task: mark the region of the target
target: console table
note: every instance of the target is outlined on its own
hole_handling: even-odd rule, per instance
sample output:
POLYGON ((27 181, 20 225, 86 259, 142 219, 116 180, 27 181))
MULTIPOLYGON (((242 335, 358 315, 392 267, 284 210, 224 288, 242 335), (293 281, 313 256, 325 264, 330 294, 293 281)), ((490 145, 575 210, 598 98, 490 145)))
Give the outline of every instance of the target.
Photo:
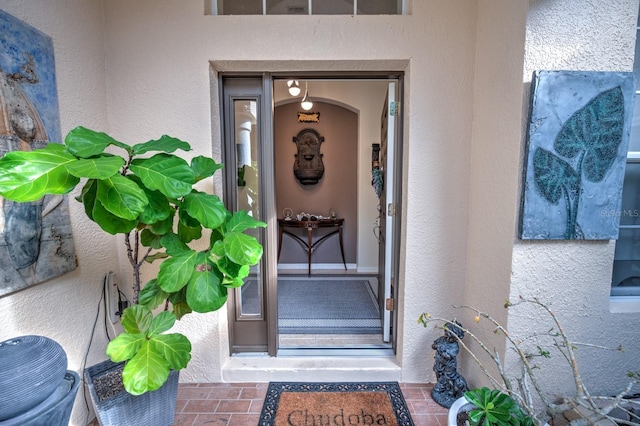
POLYGON ((347 270, 343 245, 343 229, 344 219, 340 218, 332 219, 308 220, 294 220, 278 219, 279 229, 278 252, 278 262, 279 260, 281 251, 283 234, 287 234, 296 240, 307 252, 308 268, 308 275, 311 276, 311 262, 312 254, 320 244, 330 237, 337 234, 339 238, 340 249, 345 270, 347 270), (335 229, 313 243, 313 230, 321 228, 335 228, 335 229), (288 228, 307 228, 307 239, 306 241, 298 235, 291 232, 288 228))

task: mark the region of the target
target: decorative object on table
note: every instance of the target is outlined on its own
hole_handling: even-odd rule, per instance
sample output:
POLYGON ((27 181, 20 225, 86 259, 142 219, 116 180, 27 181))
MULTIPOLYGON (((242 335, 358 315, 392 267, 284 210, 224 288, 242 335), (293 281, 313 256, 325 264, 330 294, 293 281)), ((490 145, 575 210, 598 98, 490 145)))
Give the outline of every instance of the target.
MULTIPOLYGON (((0 158, 8 152, 30 151, 60 140, 60 123, 58 106, 53 45, 51 38, 23 22, 0 10, 0 31, 2 35, 3 47, 0 57, 0 158)), ((47 197, 27 203, 15 203, 0 197, 0 296, 40 283, 74 270, 77 266, 69 216, 67 196, 56 195, 47 197)))
POLYGON ((47 194, 63 194, 69 192, 86 179, 78 200, 82 202, 89 218, 110 235, 121 234, 133 272, 133 305, 124 310, 121 322, 124 331, 108 343, 106 353, 114 363, 126 362, 122 374, 122 381, 128 394, 139 395, 160 388, 168 379, 172 370, 185 368, 191 357, 191 342, 181 333, 167 333, 178 319, 191 312, 212 312, 226 304, 228 288, 240 287, 250 272, 250 266, 258 264, 264 250, 256 238, 247 234, 245 230, 267 226, 242 210, 231 213, 218 196, 198 191, 193 187, 200 181, 210 177, 223 166, 204 156, 194 156, 189 163, 173 152, 178 150, 191 151, 187 142, 165 135, 159 139, 131 145, 116 140, 106 134, 78 126, 68 134, 64 144, 50 144, 41 150, 7 153, 0 161, 0 195, 21 202, 36 200, 47 194), (142 264, 163 258, 156 277, 143 286, 140 281, 142 264), (205 238, 208 245, 202 252, 193 249, 187 244, 205 238), (161 304, 165 310, 153 314, 161 304), (122 156, 114 154, 120 148, 122 156))
POLYGON ((319 123, 320 112, 298 112, 297 114, 297 118, 298 122, 303 123, 319 123))
POLYGON ((324 173, 323 154, 320 153, 320 145, 324 142, 324 138, 316 130, 307 128, 300 131, 297 136, 293 137, 293 141, 297 147, 297 154, 295 154, 295 160, 293 169, 295 176, 302 185, 312 185, 317 184, 322 177, 324 173))
POLYGON ((629 72, 543 71, 536 71, 533 76, 528 131, 520 230, 520 239, 579 239, 600 240, 617 239, 625 165, 635 94, 634 74, 629 72))
POLYGON ((68 424, 76 394, 80 383, 80 378, 76 372, 67 370, 67 355, 58 343, 46 337, 29 335, 13 338, 0 343, 0 404, 0 426, 7 426, 64 426, 68 424))
POLYGON ((436 374, 437 382, 434 386, 431 393, 434 400, 442 406, 448 408, 467 391, 467 384, 465 379, 457 371, 457 357, 459 353, 459 346, 458 341, 464 337, 464 332, 460 327, 460 323, 453 321, 444 329, 444 335, 435 340, 432 345, 432 349, 436 350, 434 364, 433 368, 436 374))
POLYGON ((285 220, 292 220, 293 218, 293 210, 289 208, 285 208, 283 211, 283 216, 285 220))
POLYGON ((400 387, 397 382, 323 383, 270 382, 268 388, 258 424, 264 426, 287 424, 346 424, 355 424, 364 425, 383 424, 403 426, 414 426, 413 421, 400 387))
POLYGON ((330 218, 319 214, 309 213, 303 211, 297 214, 296 215, 296 219, 299 221, 314 221, 328 219, 330 218))
POLYGON ((336 210, 332 208, 329 211, 329 216, 331 219, 335 219, 337 216, 336 210))

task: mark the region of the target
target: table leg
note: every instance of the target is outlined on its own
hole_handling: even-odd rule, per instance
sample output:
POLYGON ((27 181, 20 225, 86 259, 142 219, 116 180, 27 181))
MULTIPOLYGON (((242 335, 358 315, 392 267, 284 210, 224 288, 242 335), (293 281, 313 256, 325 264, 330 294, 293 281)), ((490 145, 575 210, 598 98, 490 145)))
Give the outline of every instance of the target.
POLYGON ((307 247, 308 257, 308 276, 310 276, 311 272, 311 259, 313 247, 312 242, 312 228, 308 226, 308 243, 307 247))
POLYGON ((341 225, 339 228, 339 240, 342 258, 345 270, 346 272, 347 268, 344 254, 343 241, 343 229, 341 225))

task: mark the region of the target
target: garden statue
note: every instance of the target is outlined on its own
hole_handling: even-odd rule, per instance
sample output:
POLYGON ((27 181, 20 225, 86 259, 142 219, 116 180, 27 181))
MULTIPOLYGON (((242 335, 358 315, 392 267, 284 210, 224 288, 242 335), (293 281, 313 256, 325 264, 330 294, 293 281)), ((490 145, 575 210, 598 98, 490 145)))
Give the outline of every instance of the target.
POLYGON ((457 372, 457 356, 459 352, 459 346, 457 338, 461 339, 464 337, 464 333, 460 327, 460 323, 453 321, 453 323, 448 325, 445 329, 445 335, 440 337, 433 342, 432 347, 436 352, 434 364, 433 368, 436 374, 437 382, 434 386, 431 393, 434 400, 443 407, 450 408, 454 401, 462 396, 467 389, 466 379, 457 372))

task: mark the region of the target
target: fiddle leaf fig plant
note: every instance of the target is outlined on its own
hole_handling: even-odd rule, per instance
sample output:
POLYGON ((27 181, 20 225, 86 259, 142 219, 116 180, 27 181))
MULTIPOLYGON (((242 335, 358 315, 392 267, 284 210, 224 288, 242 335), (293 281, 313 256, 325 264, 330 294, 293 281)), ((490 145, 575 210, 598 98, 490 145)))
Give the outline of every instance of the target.
POLYGON ((133 145, 125 144, 104 133, 78 126, 68 133, 63 144, 51 143, 39 150, 8 152, 0 161, 0 196, 18 202, 36 201, 48 194, 66 194, 84 182, 77 200, 82 202, 86 216, 111 235, 123 234, 128 259, 133 269, 133 304, 124 311, 122 317, 123 332, 108 344, 106 354, 115 362, 127 361, 123 371, 123 384, 129 393, 136 395, 157 389, 167 380, 170 371, 185 368, 191 357, 191 344, 183 334, 167 333, 180 318, 191 312, 210 312, 221 308, 227 302, 227 289, 241 286, 250 272, 250 266, 257 264, 262 256, 263 248, 256 238, 244 231, 267 226, 243 211, 230 213, 218 196, 201 192, 194 187, 196 183, 211 176, 223 166, 210 158, 198 156, 188 162, 174 152, 192 150, 187 142, 165 135, 159 139, 133 145), (162 259, 157 276, 143 286, 140 281, 142 265, 162 259), (202 249, 190 248, 191 242, 202 249), (153 314, 160 306, 160 314, 153 314))

